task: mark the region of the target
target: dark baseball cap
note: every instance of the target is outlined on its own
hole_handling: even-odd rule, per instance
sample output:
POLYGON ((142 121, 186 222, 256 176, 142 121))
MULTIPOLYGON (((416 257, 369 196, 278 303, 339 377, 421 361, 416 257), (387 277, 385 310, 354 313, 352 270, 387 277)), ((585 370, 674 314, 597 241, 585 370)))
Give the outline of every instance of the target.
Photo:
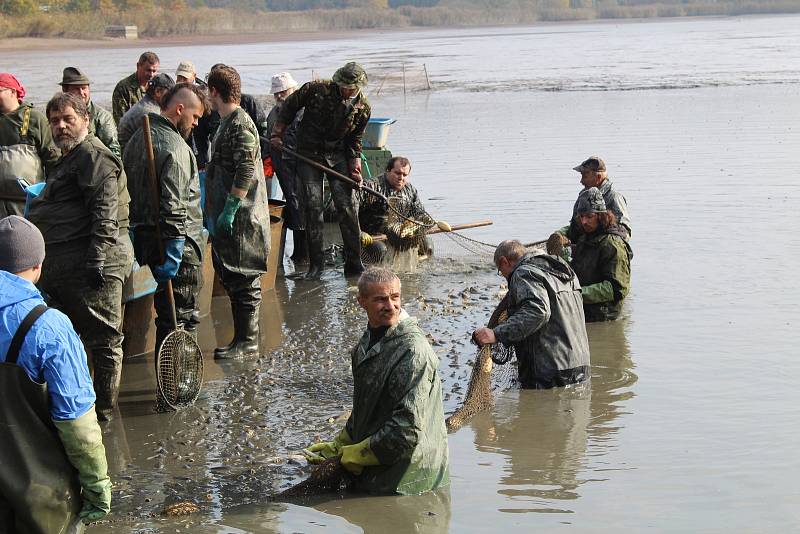
POLYGON ((175 84, 174 80, 166 73, 159 73, 151 79, 148 83, 148 87, 171 89, 175 84))
POLYGON ((604 162, 600 157, 596 156, 591 156, 577 166, 572 169, 578 172, 590 171, 597 172, 601 172, 606 171, 606 166, 604 162))

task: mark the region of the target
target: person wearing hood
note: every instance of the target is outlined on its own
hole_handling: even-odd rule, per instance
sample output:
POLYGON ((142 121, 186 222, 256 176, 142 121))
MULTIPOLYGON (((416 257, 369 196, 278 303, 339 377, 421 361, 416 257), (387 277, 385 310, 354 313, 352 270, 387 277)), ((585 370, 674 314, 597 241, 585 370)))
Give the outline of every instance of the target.
POLYGON ((128 231, 130 198, 122 163, 99 139, 88 133, 89 115, 83 99, 67 93, 58 93, 48 102, 46 110, 53 136, 63 155, 52 169, 40 194, 31 200, 28 217, 42 232, 47 248, 47 256, 39 286, 50 298, 50 303, 68 315, 92 355, 98 419, 110 420, 116 407, 122 369, 122 282, 131 272, 133 253, 128 231))
MULTIPOLYGON (((601 193, 607 208, 614 213, 619 227, 625 234, 626 241, 631 239, 631 221, 626 199, 620 192, 615 189, 612 180, 609 178, 605 162, 599 156, 591 156, 572 169, 581 174, 581 183, 584 191, 593 187, 597 188, 601 193)), ((578 205, 576 201, 573 208, 573 213, 569 224, 551 234, 547 244, 547 251, 551 254, 560 255, 564 247, 575 242, 580 234, 580 230, 576 222, 578 205)))
POLYGON ((545 254, 535 256, 527 254, 525 247, 518 240, 506 240, 499 244, 494 255, 494 262, 500 274, 508 280, 508 319, 494 328, 482 327, 474 331, 473 338, 479 346, 499 342, 508 347, 513 346, 517 357, 519 381, 522 388, 547 389, 582 382, 590 377, 590 357, 580 287, 577 277, 566 261, 559 257, 545 254))
POLYGON ((585 317, 588 322, 614 320, 619 317, 625 298, 629 292, 631 271, 630 266, 633 254, 625 229, 618 225, 615 213, 606 206, 602 193, 596 188, 591 188, 581 192, 576 203, 576 216, 573 224, 578 231, 570 262, 581 283, 585 317))
POLYGON ((117 136, 117 128, 111 113, 94 103, 91 99, 90 81, 87 75, 77 67, 65 67, 63 71, 61 85, 63 92, 72 94, 81 98, 86 103, 90 117, 89 133, 95 135, 112 153, 121 158, 122 153, 117 136))
POLYGON ((375 494, 418 494, 449 485, 447 433, 444 420, 439 360, 416 320, 408 316, 401 307, 401 284, 399 278, 388 268, 371 267, 359 277, 357 301, 367 314, 368 322, 367 328, 351 354, 353 378, 353 408, 344 428, 333 441, 314 444, 303 452, 311 463, 317 463, 333 457, 339 457, 341 466, 352 475, 352 489, 375 494))
POLYGON ((3 393, 3 401, 0 405, 0 456, 4 465, 0 472, 0 532, 14 532, 30 534, 81 533, 81 522, 90 523, 105 517, 111 509, 111 482, 108 475, 106 454, 94 407, 95 397, 83 345, 67 316, 56 310, 48 308, 35 285, 41 274, 45 253, 44 239, 35 225, 19 216, 13 215, 0 219, 0 389, 3 393))
MULTIPOLYGON (((297 130, 297 152, 350 178, 359 184, 363 182, 361 171, 362 138, 371 114, 371 107, 363 91, 368 81, 366 73, 361 65, 351 61, 336 71, 331 80, 317 80, 306 83, 286 99, 277 122, 272 130, 270 141, 275 151, 282 151, 285 145, 285 133, 300 110, 304 109, 303 119, 297 130)), ((323 171, 300 160, 297 164, 297 173, 305 189, 306 219, 306 234, 310 264, 304 278, 310 280, 319 280, 324 268, 323 243, 323 171)), ((364 269, 360 255, 360 233, 357 195, 352 186, 332 176, 328 176, 331 194, 338 215, 345 256, 344 272, 346 276, 359 275, 364 269)))
POLYGON ((0 73, 0 218, 12 214, 23 215, 25 201, 25 193, 18 182, 19 177, 26 180, 28 184, 43 182, 46 170, 55 163, 59 156, 46 117, 29 103, 23 102, 26 93, 25 89, 15 76, 9 73, 0 73))

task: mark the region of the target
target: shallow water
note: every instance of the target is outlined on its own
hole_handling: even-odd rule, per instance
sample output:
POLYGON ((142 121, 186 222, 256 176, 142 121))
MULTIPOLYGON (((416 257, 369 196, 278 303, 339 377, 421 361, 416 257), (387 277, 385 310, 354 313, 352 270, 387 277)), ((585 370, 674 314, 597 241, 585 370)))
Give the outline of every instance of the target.
MULTIPOLYGON (((350 383, 347 354, 365 324, 351 288, 336 272, 327 272, 321 286, 279 280, 275 298, 263 306, 266 354, 258 361, 218 365, 208 359, 208 381, 197 407, 175 415, 148 414, 149 362, 126 361, 123 419, 107 428, 106 440, 115 481, 115 513, 126 522, 94 526, 90 532, 448 532, 524 531, 565 527, 582 531, 792 531, 800 520, 796 419, 800 291, 794 277, 800 246, 794 227, 800 191, 796 177, 800 86, 800 17, 786 16, 418 32, 360 35, 359 40, 157 49, 166 65, 191 56, 202 69, 221 59, 242 67, 248 92, 257 92, 273 70, 294 67, 299 79, 331 69, 349 57, 365 58, 375 81, 404 61, 416 67, 426 62, 437 91, 400 93, 396 83, 373 100, 374 116, 396 116, 389 147, 413 160, 412 178, 435 215, 453 224, 491 217, 495 224, 467 234, 489 243, 513 236, 533 242, 566 223, 579 186, 573 166, 592 153, 604 157, 618 189, 626 195, 633 216, 633 286, 622 321, 589 325, 593 369, 591 385, 554 391, 506 391, 493 409, 450 437, 451 489, 422 497, 334 498, 308 506, 268 504, 264 496, 302 476, 305 468, 286 458, 315 439, 333 435, 349 405, 350 383), (147 514, 181 498, 200 502, 202 513, 182 519, 149 518, 147 514)), ((405 305, 431 335, 440 358, 446 411, 451 411, 462 396, 474 352, 467 333, 488 319, 502 281, 489 266, 439 260, 404 278, 405 305)), ((37 100, 52 91, 42 80, 48 70, 59 70, 76 52, 33 53, 18 65, 37 100)), ((77 52, 108 67, 97 76, 96 98, 102 100, 139 51, 77 52)), ((217 330, 205 329, 200 342, 208 352, 231 331, 226 301, 217 299, 211 317, 217 330)), ((457 251, 442 240, 441 256, 457 251)))

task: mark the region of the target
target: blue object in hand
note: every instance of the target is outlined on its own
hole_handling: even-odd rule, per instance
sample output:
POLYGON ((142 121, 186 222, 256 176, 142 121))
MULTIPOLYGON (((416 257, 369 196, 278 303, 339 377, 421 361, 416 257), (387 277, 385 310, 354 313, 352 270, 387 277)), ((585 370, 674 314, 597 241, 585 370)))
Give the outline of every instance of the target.
POLYGON ((160 283, 165 283, 175 277, 177 273, 181 263, 183 255, 185 243, 185 238, 177 238, 166 241, 165 246, 165 260, 163 264, 155 267, 152 270, 154 278, 160 283))
POLYGON ((28 215, 31 203, 33 199, 40 195, 44 188, 46 184, 45 182, 42 182, 26 186, 22 184, 26 183, 22 180, 19 180, 20 184, 23 188, 26 194, 26 197, 24 211, 24 216, 28 215))

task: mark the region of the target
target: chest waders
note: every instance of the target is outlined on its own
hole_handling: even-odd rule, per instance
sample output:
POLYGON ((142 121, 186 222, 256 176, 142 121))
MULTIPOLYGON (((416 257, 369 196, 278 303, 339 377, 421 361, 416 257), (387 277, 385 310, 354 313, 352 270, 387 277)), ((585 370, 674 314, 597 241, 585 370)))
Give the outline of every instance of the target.
POLYGON ((3 393, 3 399, 0 403, 0 503, 0 532, 23 534, 69 534, 83 532, 83 527, 78 517, 81 505, 80 489, 76 471, 69 462, 51 419, 46 385, 31 381, 24 369, 16 364, 20 348, 30 328, 47 307, 40 304, 26 316, 13 338, 4 362, 0 362, 0 389, 3 393))
MULTIPOLYGON (((17 182, 18 178, 23 178, 30 184, 38 183, 44 180, 44 169, 36 147, 31 144, 22 143, 8 146, 0 146, 0 218, 13 214, 22 216, 25 202, 25 193, 17 182)), ((31 107, 27 107, 23 114, 23 120, 20 130, 20 139, 26 139, 29 132, 31 107)))

